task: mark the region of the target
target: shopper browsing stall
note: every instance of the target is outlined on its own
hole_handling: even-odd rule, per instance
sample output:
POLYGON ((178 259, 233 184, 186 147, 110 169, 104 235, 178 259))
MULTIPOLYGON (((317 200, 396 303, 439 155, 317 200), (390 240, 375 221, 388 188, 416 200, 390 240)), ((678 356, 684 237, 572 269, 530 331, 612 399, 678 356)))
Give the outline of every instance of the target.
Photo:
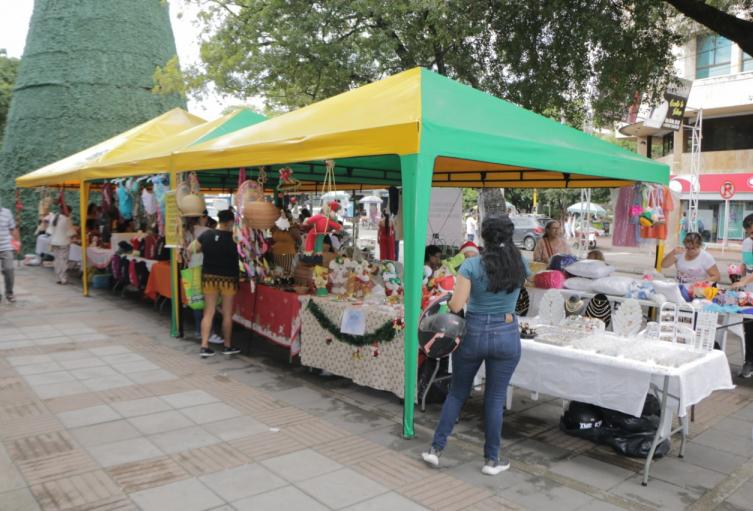
POLYGON ((703 241, 699 233, 693 232, 686 235, 682 247, 677 247, 664 257, 662 261, 662 268, 668 268, 675 265, 677 272, 677 281, 684 284, 690 284, 701 281, 716 282, 720 281, 720 273, 713 257, 703 249, 703 241))
MULTIPOLYGON (((741 251, 742 261, 745 274, 739 281, 732 284, 733 289, 745 288, 746 292, 753 292, 753 214, 745 217, 743 221, 743 227, 745 231, 746 237, 742 244, 741 251)), ((753 321, 745 320, 743 324, 745 343, 745 361, 740 374, 743 378, 750 378, 753 374, 753 321)))
POLYGON ((533 252, 533 261, 548 264, 550 259, 557 254, 571 254, 570 248, 562 235, 562 228, 560 222, 552 220, 546 224, 543 236, 537 243, 533 252))
POLYGON ((223 210, 218 214, 219 221, 218 228, 204 231, 193 245, 193 250, 202 252, 204 257, 202 264, 202 283, 205 305, 201 328, 201 344, 200 357, 205 358, 215 355, 214 350, 208 347, 208 342, 212 327, 215 311, 217 306, 218 296, 222 296, 222 327, 225 355, 232 355, 240 352, 238 348, 233 348, 231 342, 234 299, 238 289, 239 277, 239 259, 237 246, 233 238, 234 213, 230 210, 223 210))
POLYGON ((469 258, 461 265, 449 307, 455 313, 466 310, 466 332, 456 352, 452 354, 453 369, 451 386, 443 407, 430 450, 422 455, 427 463, 438 467, 439 459, 471 389, 474 377, 483 361, 486 371, 486 383, 484 400, 485 428, 484 465, 481 471, 487 475, 496 475, 509 468, 509 459, 499 457, 503 410, 508 385, 521 354, 520 336, 514 311, 519 294, 529 270, 513 240, 514 225, 507 215, 487 218, 482 223, 481 234, 485 249, 482 256, 469 258))
POLYGON ((59 211, 54 217, 50 226, 50 243, 54 259, 54 270, 57 280, 57 284, 65 285, 68 281, 67 276, 68 262, 70 249, 71 239, 75 232, 72 225, 70 217, 70 208, 64 204, 60 206, 59 211))

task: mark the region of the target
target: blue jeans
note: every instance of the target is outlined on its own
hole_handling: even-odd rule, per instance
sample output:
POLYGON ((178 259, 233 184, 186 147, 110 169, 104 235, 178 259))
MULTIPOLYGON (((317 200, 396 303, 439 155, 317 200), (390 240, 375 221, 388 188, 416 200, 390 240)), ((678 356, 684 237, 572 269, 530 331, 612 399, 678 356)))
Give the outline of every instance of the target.
POLYGON ((505 323, 505 315, 466 313, 466 332, 458 349, 452 356, 452 377, 450 390, 443 406, 432 444, 435 449, 443 450, 472 388, 473 380, 482 362, 485 363, 486 377, 484 395, 484 417, 485 434, 484 457, 489 460, 498 460, 501 440, 503 413, 508 385, 521 355, 521 347, 517 317, 510 323, 505 323))

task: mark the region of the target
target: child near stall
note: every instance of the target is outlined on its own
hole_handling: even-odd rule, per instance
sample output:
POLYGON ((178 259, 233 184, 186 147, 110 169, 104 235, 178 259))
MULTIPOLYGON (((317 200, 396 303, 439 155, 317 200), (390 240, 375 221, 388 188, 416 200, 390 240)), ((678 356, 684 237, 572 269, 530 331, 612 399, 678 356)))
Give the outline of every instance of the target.
POLYGON ((593 249, 588 252, 586 259, 590 260, 594 260, 605 261, 605 259, 604 255, 602 251, 597 249, 593 249))

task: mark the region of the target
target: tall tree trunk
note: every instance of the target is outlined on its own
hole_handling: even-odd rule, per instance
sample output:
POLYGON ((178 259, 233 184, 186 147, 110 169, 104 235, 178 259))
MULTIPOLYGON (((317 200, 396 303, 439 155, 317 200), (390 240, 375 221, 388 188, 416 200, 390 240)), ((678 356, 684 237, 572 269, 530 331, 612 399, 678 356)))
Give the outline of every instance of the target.
POLYGON ((726 13, 702 1, 696 0, 664 0, 683 14, 715 32, 736 43, 749 55, 753 55, 753 22, 726 13))

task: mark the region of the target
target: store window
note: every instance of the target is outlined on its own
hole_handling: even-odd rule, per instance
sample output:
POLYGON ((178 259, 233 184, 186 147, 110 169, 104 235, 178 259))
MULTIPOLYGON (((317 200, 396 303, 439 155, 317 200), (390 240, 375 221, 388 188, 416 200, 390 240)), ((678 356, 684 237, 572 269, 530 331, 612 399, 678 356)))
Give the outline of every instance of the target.
POLYGON ((753 57, 747 53, 743 53, 743 56, 741 69, 743 72, 748 71, 753 71, 753 57))
POLYGON ((673 152, 674 138, 674 132, 670 132, 662 137, 662 156, 665 156, 673 152))
POLYGON ((716 35, 707 35, 703 36, 699 36, 696 41, 696 79, 725 75, 730 73, 731 53, 731 42, 726 38, 716 35))
MULTIPOLYGON (((753 115, 743 115, 730 117, 703 119, 702 144, 701 148, 702 152, 753 149, 753 115)), ((683 137, 683 152, 691 152, 691 130, 684 130, 683 137)))

